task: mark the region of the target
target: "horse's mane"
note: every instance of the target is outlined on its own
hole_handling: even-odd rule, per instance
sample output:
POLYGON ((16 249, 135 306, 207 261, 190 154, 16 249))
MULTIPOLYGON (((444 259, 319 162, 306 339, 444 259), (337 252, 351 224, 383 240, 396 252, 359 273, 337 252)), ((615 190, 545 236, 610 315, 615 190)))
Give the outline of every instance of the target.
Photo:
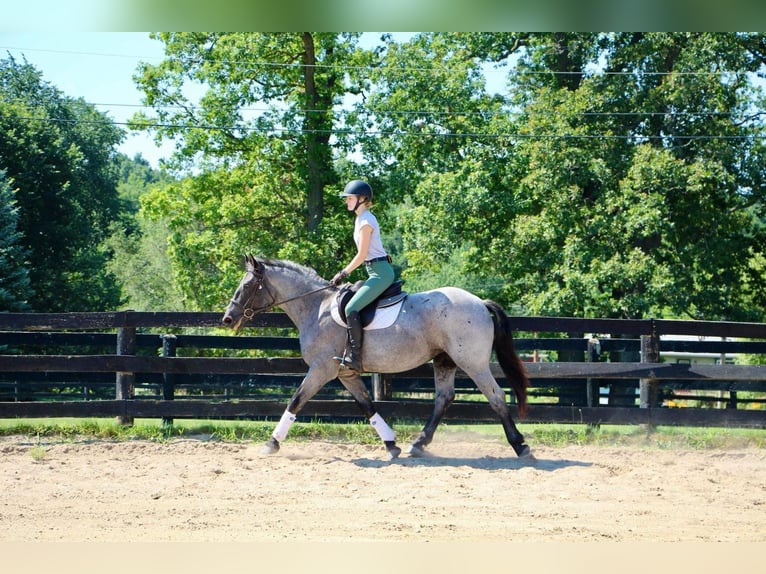
POLYGON ((322 277, 312 268, 292 261, 275 259, 264 258, 258 260, 264 265, 268 267, 275 267, 294 272, 312 281, 323 284, 326 284, 328 281, 322 277))

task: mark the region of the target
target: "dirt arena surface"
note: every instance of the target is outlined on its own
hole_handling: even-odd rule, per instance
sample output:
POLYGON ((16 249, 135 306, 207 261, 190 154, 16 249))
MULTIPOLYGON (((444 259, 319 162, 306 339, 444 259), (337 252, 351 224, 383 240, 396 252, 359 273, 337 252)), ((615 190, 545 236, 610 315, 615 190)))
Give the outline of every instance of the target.
POLYGON ((205 437, 177 439, 162 443, 143 441, 110 442, 97 440, 35 444, 29 437, 0 438, 0 542, 176 542, 180 541, 241 542, 298 541, 307 542, 451 542, 583 542, 594 541, 665 542, 766 542, 766 450, 754 448, 731 450, 689 450, 630 447, 533 447, 534 460, 519 460, 502 440, 464 433, 439 432, 429 458, 388 461, 381 446, 287 440, 278 455, 262 456, 260 443, 208 441, 205 437))

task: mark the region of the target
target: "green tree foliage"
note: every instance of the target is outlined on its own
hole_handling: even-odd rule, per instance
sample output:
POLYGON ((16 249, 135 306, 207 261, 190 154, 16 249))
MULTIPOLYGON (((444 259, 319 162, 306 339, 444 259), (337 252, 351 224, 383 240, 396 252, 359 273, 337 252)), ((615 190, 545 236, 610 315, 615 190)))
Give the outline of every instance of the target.
POLYGON ((346 82, 347 70, 353 69, 356 35, 323 33, 274 33, 222 34, 175 33, 156 35, 165 43, 166 59, 157 66, 143 65, 136 78, 139 86, 145 93, 147 104, 158 109, 156 118, 136 115, 135 124, 152 125, 159 137, 178 137, 179 149, 176 160, 198 160, 206 167, 217 164, 228 166, 257 161, 261 155, 273 157, 268 167, 296 179, 294 186, 303 196, 302 214, 308 231, 316 230, 323 219, 324 187, 336 183, 330 141, 336 123, 333 109, 346 93, 359 90, 346 82), (204 86, 201 96, 189 86, 204 86))
POLYGON ((176 138, 177 146, 174 168, 193 165, 197 174, 155 190, 144 199, 144 214, 155 219, 165 218, 170 232, 170 255, 180 285, 190 301, 203 308, 217 307, 225 301, 240 269, 241 256, 250 251, 276 257, 289 257, 314 266, 322 273, 334 273, 339 254, 350 249, 334 240, 341 204, 333 205, 329 218, 325 208, 325 196, 338 194, 340 184, 333 165, 333 147, 342 148, 347 144, 343 136, 332 141, 333 131, 342 124, 333 111, 346 95, 361 91, 355 70, 357 34, 303 33, 267 34, 263 33, 225 34, 174 33, 157 35, 165 44, 166 59, 158 65, 143 65, 135 77, 148 105, 155 108, 156 116, 136 115, 133 124, 155 130, 158 138, 176 138))
POLYGON ((35 311, 113 310, 119 303, 119 290, 113 276, 104 269, 110 253, 103 247, 110 223, 119 218, 121 212, 116 190, 116 174, 111 163, 115 145, 122 139, 122 132, 91 105, 79 99, 67 98, 47 82, 33 66, 10 59, 0 60, 0 166, 14 182, 18 212, 18 231, 23 235, 23 246, 29 253, 29 276, 34 287, 28 303, 35 311))
POLYGON ((0 312, 19 312, 28 310, 27 300, 32 294, 27 267, 28 263, 22 241, 22 234, 17 230, 18 211, 10 181, 5 177, 5 172, 0 170, 0 312))
POLYGON ((359 105, 356 113, 378 129, 360 140, 360 148, 366 164, 376 167, 386 203, 404 207, 395 211, 401 238, 401 259, 405 266, 403 275, 414 289, 442 286, 447 277, 461 277, 469 281, 449 281, 453 284, 461 283, 486 296, 496 296, 499 278, 492 266, 487 266, 476 247, 480 241, 508 219, 510 203, 497 201, 495 196, 508 188, 506 169, 512 149, 498 143, 498 137, 505 129, 504 101, 500 96, 488 94, 474 35, 420 34, 402 45, 388 39, 381 64, 373 73, 374 92, 359 105))
POLYGON ((123 203, 123 207, 130 215, 138 212, 140 208, 140 196, 144 194, 150 186, 163 182, 168 183, 173 179, 163 171, 152 168, 148 161, 139 153, 132 159, 123 154, 117 153, 114 159, 118 175, 118 196, 123 203))
POLYGON ((117 279, 122 288, 122 294, 126 308, 141 311, 187 311, 186 301, 178 288, 174 273, 169 260, 167 246, 168 229, 163 221, 151 221, 137 214, 134 224, 135 229, 133 233, 125 233, 125 229, 116 229, 107 242, 113 253, 107 267, 117 279))
POLYGON ((133 216, 114 223, 107 243, 112 256, 106 268, 117 278, 126 308, 144 311, 181 311, 186 309, 186 303, 178 285, 168 254, 168 231, 165 221, 148 219, 139 211, 141 198, 153 188, 172 184, 173 179, 165 173, 154 169, 139 155, 131 159, 119 153, 116 158, 119 175, 118 194, 133 216))
POLYGON ((168 223, 170 259, 181 290, 201 309, 221 305, 240 276, 240 255, 248 251, 299 260, 329 276, 353 249, 343 208, 326 209, 324 199, 335 194, 346 179, 363 176, 372 183, 386 238, 413 287, 429 289, 445 281, 459 283, 532 314, 617 317, 678 316, 712 319, 763 319, 766 314, 764 263, 764 171, 763 94, 752 82, 766 61, 766 42, 761 34, 707 33, 425 33, 401 44, 386 36, 380 48, 360 50, 356 34, 163 34, 167 58, 157 66, 143 66, 136 79, 156 115, 136 117, 136 123, 154 130, 159 138, 177 138, 177 167, 194 165, 194 174, 156 189, 142 198, 143 214, 168 223), (488 93, 481 70, 488 65, 507 70, 507 97, 488 93))
MULTIPOLYGON (((483 275, 490 285, 499 277, 506 283, 501 298, 505 303, 520 302, 529 313, 573 316, 640 317, 665 314, 713 319, 752 319, 764 316, 763 299, 755 294, 764 292, 763 257, 763 128, 756 113, 762 98, 752 85, 752 76, 763 64, 762 42, 750 34, 671 34, 459 34, 446 37, 454 45, 437 59, 452 69, 452 58, 489 58, 512 64, 509 99, 500 118, 470 126, 475 133, 495 135, 492 146, 466 145, 457 153, 431 146, 418 174, 410 167, 409 154, 389 145, 388 178, 394 180, 399 173, 410 184, 408 212, 402 216, 403 242, 410 267, 404 272, 419 275, 455 263, 454 250, 463 251, 463 272, 483 275)), ((391 103, 429 100, 425 86, 413 81, 381 82, 381 99, 391 103)), ((468 88, 437 108, 468 110, 481 93, 468 88)), ((397 53, 420 52, 419 46, 437 39, 420 37, 397 53)), ((407 60, 417 69, 425 64, 416 57, 407 60)), ((437 81, 434 92, 445 84, 437 81)))
MULTIPOLYGON (((260 170, 251 162, 230 170, 218 169, 153 189, 142 198, 142 215, 149 219, 166 222, 169 231, 168 250, 176 278, 191 308, 214 309, 226 303, 242 274, 242 255, 253 251, 273 257, 282 257, 308 263, 325 274, 337 266, 337 253, 341 248, 336 241, 342 213, 326 216, 317 230, 310 232, 303 226, 301 195, 289 178, 269 170, 260 170)), ((345 220, 347 237, 349 223, 345 220)))
MULTIPOLYGON (((764 239, 750 208, 764 197, 753 198, 754 184, 762 181, 763 147, 752 136, 759 127, 749 120, 754 94, 745 72, 754 72, 761 64, 749 55, 735 34, 618 34, 608 37, 592 36, 599 45, 604 73, 583 71, 581 83, 562 87, 555 81, 519 82, 528 133, 548 137, 530 138, 519 148, 520 168, 526 172, 517 191, 527 207, 514 224, 514 254, 531 256, 518 295, 534 313, 619 317, 643 317, 668 311, 674 315, 713 319, 753 319, 753 312, 741 287, 754 253, 762 253, 764 239), (745 174, 739 167, 750 166, 745 174)), ((521 69, 541 72, 534 48, 522 60, 521 69)), ((542 53, 568 49, 567 37, 542 45, 542 53)), ((763 288, 765 277, 751 277, 763 288)), ((574 35, 571 40, 577 47, 582 39, 574 35)))

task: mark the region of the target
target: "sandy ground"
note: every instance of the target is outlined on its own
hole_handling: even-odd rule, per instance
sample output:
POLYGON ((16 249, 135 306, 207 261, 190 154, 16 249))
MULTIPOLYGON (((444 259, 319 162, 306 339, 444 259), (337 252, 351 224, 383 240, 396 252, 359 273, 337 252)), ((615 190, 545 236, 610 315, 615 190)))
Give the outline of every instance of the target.
POLYGON ((382 446, 286 441, 278 455, 261 455, 261 444, 206 441, 204 437, 173 440, 169 442, 55 442, 43 445, 43 457, 34 456, 35 441, 24 437, 0 438, 0 542, 36 541, 99 542, 225 541, 256 542, 296 540, 305 542, 386 541, 515 541, 664 541, 766 541, 766 451, 754 448, 738 450, 668 450, 633 447, 597 447, 533 448, 535 460, 522 461, 499 439, 440 431, 430 449, 433 456, 421 459, 403 457, 389 463, 382 446))

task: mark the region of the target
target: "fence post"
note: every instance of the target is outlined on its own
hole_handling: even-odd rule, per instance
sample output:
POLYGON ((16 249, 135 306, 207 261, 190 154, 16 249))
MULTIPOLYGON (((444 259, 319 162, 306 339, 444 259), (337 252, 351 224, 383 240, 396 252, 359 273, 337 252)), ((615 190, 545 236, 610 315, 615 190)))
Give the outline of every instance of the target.
MULTIPOLYGON (((172 373, 163 372, 162 395, 163 401, 174 401, 174 391, 176 375, 172 373)), ((175 357, 177 353, 177 337, 174 335, 161 335, 162 343, 162 357, 175 357)), ((163 426, 172 426, 174 421, 173 417, 162 417, 162 422, 163 426)))
MULTIPOLYGON (((635 391, 636 385, 636 380, 618 379, 611 379, 607 380, 602 380, 602 384, 608 384, 609 388, 609 396, 608 403, 610 407, 635 407, 636 401, 635 391)), ((628 350, 627 345, 628 335, 623 333, 611 333, 611 339, 614 346, 612 351, 610 351, 610 358, 611 362, 640 362, 640 351, 628 350)))
MULTIPOLYGON (((136 351, 136 330, 135 326, 124 326, 117 329, 117 355, 135 355, 136 351)), ((134 399, 135 374, 131 372, 116 372, 116 387, 115 398, 118 400, 134 399)), ((128 426, 134 423, 133 417, 122 415, 117 416, 117 423, 128 426)))
MULTIPOLYGON (((586 406, 588 399, 587 380, 573 378, 573 379, 562 379, 563 386, 560 387, 558 401, 559 404, 569 406, 586 406)), ((558 352, 558 362, 576 362, 581 363, 587 361, 582 350, 563 349, 558 352)), ((584 336, 583 332, 573 333, 570 332, 565 334, 568 339, 582 340, 584 336)))
MULTIPOLYGON (((658 406, 658 400, 659 380, 655 378, 640 378, 640 408, 653 408, 658 406)), ((660 352, 659 337, 653 329, 652 335, 641 335, 641 363, 658 363, 660 359, 660 352)))
POLYGON ((390 401, 392 397, 391 381, 390 376, 379 373, 372 373, 373 397, 373 401, 390 401))
MULTIPOLYGON (((587 406, 590 407, 599 406, 600 402, 600 391, 599 393, 600 384, 598 379, 589 378, 586 380, 587 388, 587 406)), ((587 362, 591 363, 600 361, 600 357, 601 347, 600 342, 596 337, 592 337, 588 340, 587 349, 587 362)))

